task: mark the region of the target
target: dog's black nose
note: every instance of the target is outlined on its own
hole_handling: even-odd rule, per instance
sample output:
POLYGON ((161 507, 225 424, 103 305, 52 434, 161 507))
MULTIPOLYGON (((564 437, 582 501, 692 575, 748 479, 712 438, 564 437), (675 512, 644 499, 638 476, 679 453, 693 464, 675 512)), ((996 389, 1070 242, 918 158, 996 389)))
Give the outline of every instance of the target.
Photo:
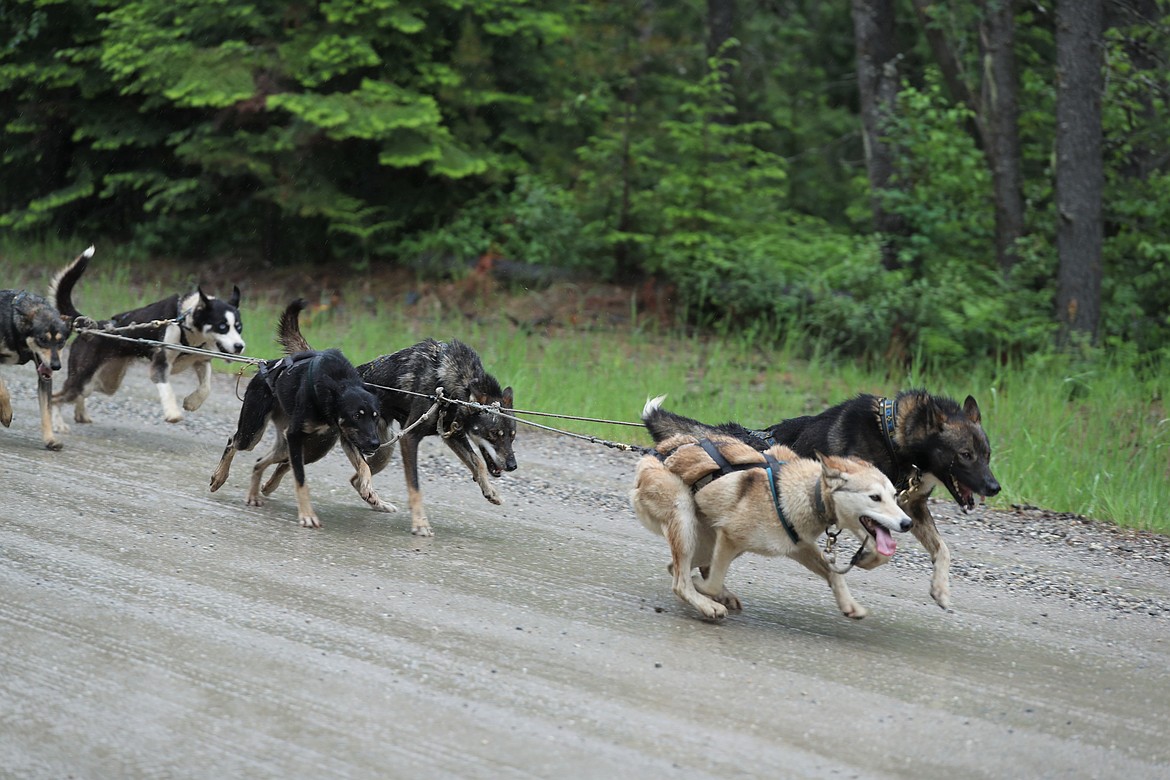
POLYGON ((909 518, 905 518, 907 519, 902 520, 899 527, 902 532, 908 532, 912 526, 912 520, 909 518))
POLYGON ((984 495, 988 497, 995 496, 1000 492, 1001 488, 1000 484, 993 478, 986 483, 985 488, 984 495))
POLYGON ((514 471, 518 468, 517 462, 514 456, 511 456, 506 459, 505 470, 510 472, 514 471))
POLYGON ((236 354, 240 353, 244 350, 245 346, 245 345, 241 343, 234 345, 234 350, 236 354))

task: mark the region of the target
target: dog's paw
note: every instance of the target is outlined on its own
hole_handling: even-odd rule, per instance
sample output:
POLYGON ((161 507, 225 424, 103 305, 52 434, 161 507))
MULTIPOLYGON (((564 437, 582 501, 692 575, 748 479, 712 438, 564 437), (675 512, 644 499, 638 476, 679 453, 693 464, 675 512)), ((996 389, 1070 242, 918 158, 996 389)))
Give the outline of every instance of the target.
POLYGON ((488 486, 488 488, 483 490, 483 497, 493 504, 498 505, 503 505, 503 499, 493 487, 488 486))
POLYGON ((63 449, 63 443, 55 439, 51 439, 45 442, 45 446, 48 450, 53 451, 59 451, 63 449))
POLYGON ((706 618, 714 620, 722 620, 727 616, 728 610, 724 605, 707 598, 705 603, 701 602, 695 605, 706 618))
POLYGON ((261 495, 250 493, 245 497, 245 504, 248 506, 253 506, 260 507, 264 505, 264 501, 261 495))
POLYGON ((421 524, 416 523, 412 525, 411 533, 416 536, 427 537, 431 537, 435 534, 428 522, 424 520, 421 524))
POLYGON ((165 418, 166 422, 171 423, 177 423, 182 421, 183 417, 180 413, 175 415, 167 415, 165 418))
POLYGON ((731 611, 742 611, 743 606, 739 597, 735 594, 728 590, 724 589, 723 593, 715 600, 727 607, 731 611))
POLYGON ((0 400, 0 422, 5 428, 10 427, 13 417, 13 408, 10 402, 6 397, 2 400, 0 400))
POLYGON ((854 602, 842 609, 843 614, 847 617, 854 620, 860 620, 864 618, 868 615, 868 610, 860 604, 854 602))
POLYGON ((86 413, 79 413, 75 412, 74 417, 74 421, 79 424, 91 424, 93 421, 91 417, 86 413))
POLYGON ((314 514, 308 514, 299 516, 299 522, 302 527, 309 528, 314 528, 318 529, 321 528, 321 523, 318 517, 314 514))
POLYGON ((183 408, 187 411, 195 411, 200 408, 207 396, 193 394, 186 397, 183 402, 183 408))
POLYGON ((952 611, 952 607, 949 592, 949 588, 946 587, 940 588, 932 586, 931 591, 931 597, 941 609, 948 611, 952 611))
POLYGON ((392 503, 381 500, 375 493, 373 502, 370 502, 371 509, 375 511, 387 513, 398 513, 398 507, 392 503))

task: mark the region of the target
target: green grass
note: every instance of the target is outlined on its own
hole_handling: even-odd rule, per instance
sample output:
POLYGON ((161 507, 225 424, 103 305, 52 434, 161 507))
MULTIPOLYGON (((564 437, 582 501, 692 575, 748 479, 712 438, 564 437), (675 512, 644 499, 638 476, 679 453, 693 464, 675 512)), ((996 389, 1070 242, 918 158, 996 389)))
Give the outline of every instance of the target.
MULTIPOLYGON (((314 346, 338 346, 356 363, 428 338, 463 340, 478 350, 491 373, 516 389, 516 408, 635 423, 647 397, 667 393, 669 409, 710 422, 732 420, 759 427, 798 414, 813 413, 859 392, 886 394, 914 385, 961 400, 970 393, 979 401, 993 449, 992 467, 1004 488, 992 506, 1023 504, 1080 514, 1126 526, 1170 533, 1170 425, 1164 405, 1170 378, 1160 367, 1137 369, 1138 360, 1104 356, 1089 360, 1046 353, 1007 366, 979 365, 957 372, 918 366, 910 371, 879 369, 829 357, 801 358, 796 338, 777 348, 761 348, 746 336, 699 337, 670 332, 644 324, 616 329, 544 330, 519 327, 497 313, 505 301, 523 307, 524 298, 480 300, 473 318, 443 306, 405 305, 402 288, 353 272, 342 285, 344 306, 320 309, 302 316, 303 331, 314 346)), ((190 266, 103 254, 102 247, 74 296, 82 312, 103 316, 188 288, 196 282, 190 266)), ((290 297, 320 293, 320 271, 304 267, 280 275, 252 272, 250 281, 242 282, 248 355, 273 358, 279 351, 272 338, 277 315, 290 297)), ((53 272, 83 247, 44 243, 30 248, 0 246, 1 287, 25 287, 42 292, 53 272)), ((536 422, 611 441, 648 444, 641 428, 533 418, 536 422)))

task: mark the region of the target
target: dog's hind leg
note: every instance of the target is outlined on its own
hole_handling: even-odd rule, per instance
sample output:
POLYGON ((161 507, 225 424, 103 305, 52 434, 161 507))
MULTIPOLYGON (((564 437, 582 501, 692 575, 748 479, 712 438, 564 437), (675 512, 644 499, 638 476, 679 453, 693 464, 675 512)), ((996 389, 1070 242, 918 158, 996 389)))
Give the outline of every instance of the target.
POLYGON ((670 546, 672 557, 673 591, 679 598, 695 607, 707 618, 718 619, 726 617, 728 607, 697 591, 691 575, 700 530, 694 502, 689 491, 685 489, 677 494, 668 516, 663 523, 664 534, 670 546))
POLYGON ((5 428, 9 427, 13 418, 13 410, 10 393, 1 376, 0 378, 0 422, 5 428))
POLYGON ((198 381, 197 387, 183 400, 183 408, 188 411, 195 411, 204 403, 209 396, 211 391, 210 379, 211 375, 211 365, 210 360, 193 362, 192 368, 198 381))
POLYGON ((788 555, 811 571, 827 581, 840 611, 847 617, 859 620, 867 616, 868 610, 853 599, 843 575, 832 569, 822 553, 817 547, 801 542, 788 555))
POLYGON ((930 590, 930 595, 939 607, 945 610, 950 610, 951 604, 949 586, 949 574, 951 559, 949 549, 941 537, 929 509, 925 498, 916 497, 906 503, 903 508, 912 519, 911 532, 922 545, 931 557, 933 568, 930 590))
POLYGON ((709 565, 700 569, 700 577, 693 578, 693 583, 698 591, 730 609, 736 611, 742 610, 742 601, 725 587, 725 577, 730 565, 744 551, 735 547, 724 533, 717 531, 713 551, 711 552, 709 565))
POLYGON ((248 451, 254 448, 261 439, 272 413, 275 399, 271 389, 263 380, 253 380, 249 385, 244 397, 236 430, 228 441, 219 463, 210 480, 210 492, 216 492, 227 479, 232 461, 237 451, 248 451))
POLYGON ((248 492, 244 503, 251 506, 263 506, 262 494, 267 497, 275 488, 284 472, 279 471, 282 466, 286 467, 288 455, 284 437, 278 434, 277 440, 271 451, 257 461, 253 468, 248 492), (275 484, 265 484, 263 491, 260 486, 264 471, 274 463, 279 465, 269 482, 275 484))
POLYGON ((59 452, 63 447, 63 443, 55 439, 52 421, 52 375, 47 377, 38 375, 38 402, 40 414, 42 438, 47 449, 59 452))

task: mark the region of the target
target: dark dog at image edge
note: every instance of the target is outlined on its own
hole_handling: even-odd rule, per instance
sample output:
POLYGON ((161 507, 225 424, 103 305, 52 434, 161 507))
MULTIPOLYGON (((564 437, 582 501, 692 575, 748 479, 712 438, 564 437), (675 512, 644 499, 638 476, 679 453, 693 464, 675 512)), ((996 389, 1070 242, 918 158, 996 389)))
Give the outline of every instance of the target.
MULTIPOLYGON (((0 290, 0 364, 23 364, 32 361, 36 369, 38 382, 37 386, 43 443, 49 450, 60 450, 63 445, 54 436, 51 411, 53 372, 61 368, 61 353, 72 333, 74 320, 80 315, 72 301, 72 291, 94 253, 92 245, 55 275, 50 285, 47 298, 24 290, 0 290)), ((7 386, 0 377, 0 424, 9 427, 13 418, 11 399, 7 386)))
MULTIPOLYGON (((423 438, 438 434, 468 468, 486 500, 497 505, 503 501, 489 479, 518 468, 513 449, 517 422, 508 412, 514 408, 512 387, 501 388, 499 382, 485 370, 476 351, 459 341, 441 342, 430 339, 358 366, 357 371, 378 398, 380 412, 379 429, 384 442, 389 438, 391 421, 401 428, 400 444, 412 519, 412 534, 423 536, 434 535, 423 506, 418 474, 418 447, 423 438), (479 409, 455 403, 444 404, 436 414, 427 416, 439 387, 448 400, 473 402, 491 409, 479 409)), ((363 460, 343 438, 341 444, 356 471, 350 483, 373 510, 395 512, 396 506, 382 500, 372 486, 372 475, 382 471, 393 456, 393 447, 383 446, 373 456, 363 460)), ((280 442, 254 466, 252 494, 256 500, 275 491, 288 467, 280 442), (278 466, 261 490, 260 486, 263 471, 270 465, 278 466)), ((299 329, 299 313, 303 306, 286 309, 278 337, 287 354, 310 348, 299 329)), ((335 442, 320 434, 310 446, 323 457, 335 442)))
MULTIPOLYGON (((183 410, 196 411, 211 393, 211 358, 152 344, 129 341, 85 332, 75 340, 69 351, 68 376, 61 391, 54 396, 54 404, 74 403, 74 422, 91 423, 84 401, 95 390, 107 395, 116 393, 130 364, 139 360, 149 360, 151 381, 156 385, 166 421, 174 423, 182 420, 183 410), (196 373, 198 385, 183 401, 181 409, 170 382, 171 375, 191 368, 196 373)), ((232 298, 225 300, 206 295, 201 288, 187 295, 175 295, 140 308, 118 314, 98 323, 98 328, 117 328, 122 336, 216 351, 228 355, 236 355, 244 351, 243 325, 239 310, 240 294, 238 287, 233 287, 232 298), (168 320, 162 325, 150 324, 168 320)), ((57 420, 58 429, 68 429, 63 420, 57 420)))
POLYGON ((712 432, 730 436, 762 450, 774 444, 788 445, 802 458, 817 454, 854 456, 875 464, 901 491, 898 501, 914 521, 910 530, 931 556, 933 567, 930 594, 939 607, 950 609, 949 574, 951 556, 926 502, 936 485, 944 485, 964 512, 973 510, 977 497, 995 496, 1001 489, 990 468, 991 445, 981 423, 981 414, 975 399, 968 395, 962 406, 950 398, 915 389, 902 392, 892 399, 863 394, 828 409, 820 414, 789 419, 764 430, 753 430, 734 422, 712 426, 657 408, 644 422, 656 442, 680 434, 704 436, 712 432))
MULTIPOLYGON (((237 451, 250 451, 258 444, 270 421, 277 429, 278 443, 294 475, 299 523, 305 527, 318 528, 322 525, 311 504, 304 469, 306 462, 313 462, 326 454, 317 445, 328 438, 330 448, 339 437, 359 461, 377 451, 380 444, 378 425, 380 417, 377 398, 365 388, 361 376, 338 349, 301 351, 278 360, 266 361, 246 389, 236 431, 229 440, 210 482, 211 492, 218 490, 228 477, 232 460, 237 451)), ((251 490, 246 503, 260 505, 251 490)))
MULTIPOLYGON (((712 432, 701 439, 689 434, 668 437, 638 462, 631 499, 636 515, 646 528, 666 538, 671 550, 670 571, 675 594, 709 618, 718 619, 743 606, 739 598, 723 585, 730 563, 744 552, 790 557, 827 581, 843 615, 859 620, 868 612, 852 598, 843 575, 817 546, 818 539, 833 527, 853 534, 866 549, 871 544, 887 560, 897 547, 889 532, 908 530, 911 520, 898 505, 892 482, 873 465, 852 457, 818 456, 817 460, 799 458, 789 448, 779 445, 762 452, 736 439, 712 432), (699 567, 699 575, 692 578, 692 568, 699 567)), ((655 399, 647 404, 643 417, 651 417, 662 399, 655 399)))

